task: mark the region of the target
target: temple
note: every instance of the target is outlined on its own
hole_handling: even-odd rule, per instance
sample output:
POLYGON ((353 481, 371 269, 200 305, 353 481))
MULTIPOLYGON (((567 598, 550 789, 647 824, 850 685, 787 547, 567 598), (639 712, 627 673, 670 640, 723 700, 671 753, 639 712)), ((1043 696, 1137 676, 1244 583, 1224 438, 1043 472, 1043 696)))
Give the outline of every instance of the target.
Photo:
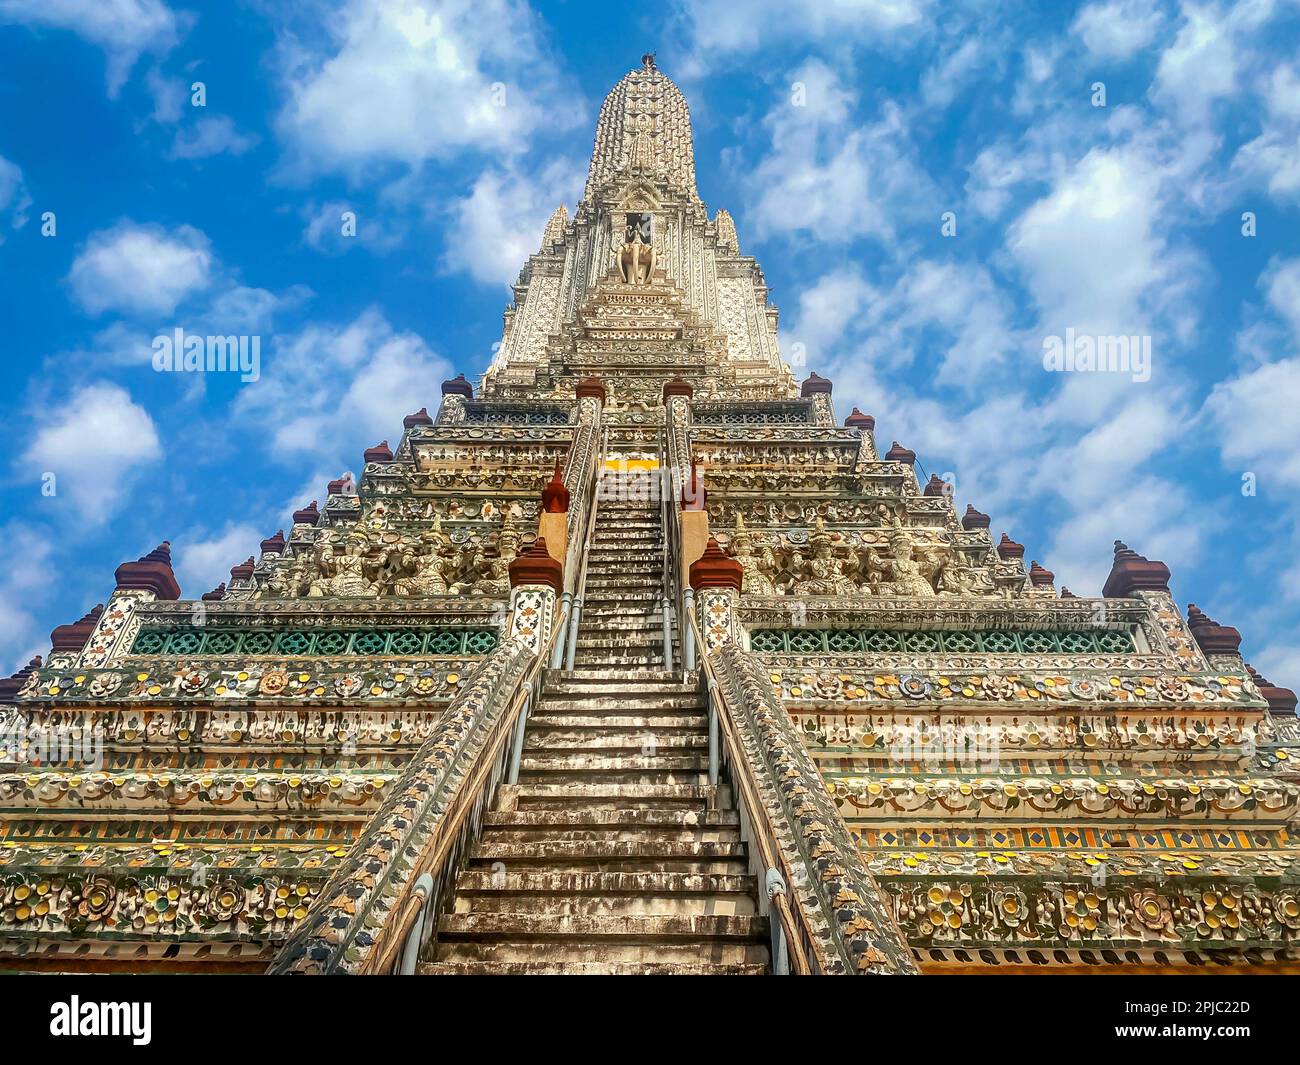
POLYGON ((498 354, 477 383, 460 377, 366 453, 360 478, 332 482, 211 592, 183 599, 165 543, 120 567, 85 617, 54 630, 50 652, 0 685, 0 970, 81 972, 854 974, 1300 971, 1297 699, 1246 665, 1238 632, 1174 601, 1168 567, 1119 542, 1105 586, 1075 596, 971 505, 958 514, 946 483, 917 479, 915 453, 896 441, 882 448, 870 413, 835 419, 830 380, 796 377, 782 360, 765 278, 725 209, 710 216, 697 191, 689 110, 681 92, 648 55, 611 90, 600 111, 586 189, 573 214, 558 206, 515 283, 498 354))

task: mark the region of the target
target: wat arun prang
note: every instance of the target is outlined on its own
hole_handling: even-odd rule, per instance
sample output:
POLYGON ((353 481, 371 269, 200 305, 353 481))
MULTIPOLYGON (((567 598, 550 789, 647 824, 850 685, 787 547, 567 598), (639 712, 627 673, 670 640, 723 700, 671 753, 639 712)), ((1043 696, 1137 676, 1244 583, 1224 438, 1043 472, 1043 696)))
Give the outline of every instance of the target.
POLYGON ((873 416, 856 411, 837 424, 830 380, 796 378, 780 358, 776 308, 727 211, 709 216, 697 193, 689 113, 682 94, 647 56, 604 100, 584 196, 573 215, 558 207, 515 285, 499 353, 476 388, 462 377, 446 382, 436 416, 408 414, 399 441, 368 448, 358 486, 336 481, 208 594, 182 599, 166 543, 119 568, 101 606, 53 632, 51 652, 0 686, 0 968, 74 971, 538 971, 673 971, 674 915, 659 904, 674 891, 720 892, 746 917, 688 922, 732 972, 777 969, 777 901, 789 899, 793 961, 830 972, 1296 971, 1300 929, 1296 696, 1256 675, 1241 657, 1238 632, 1174 601, 1167 567, 1118 542, 1105 587, 1073 596, 972 505, 959 515, 943 482, 918 483, 912 450, 878 446, 873 416), (624 848, 625 873, 606 863, 537 873, 528 835, 568 823, 566 785, 605 803, 565 854, 584 854, 604 824, 654 826, 677 842, 705 823, 685 871, 624 848), (723 784, 753 804, 744 838, 710 782, 701 685, 714 676, 739 738, 723 740, 723 784), (612 500, 638 478, 669 486, 669 506, 640 513, 612 500), (504 732, 535 664, 539 715, 526 731, 504 732), (488 866, 482 840, 496 827, 511 858, 488 866), (456 813, 475 780, 495 812, 456 813), (754 876, 708 869, 720 846, 754 876), (543 961, 510 938, 516 925, 543 941, 543 961), (686 611, 697 612, 705 646, 693 646, 686 611), (627 729, 657 738, 625 751, 627 729))

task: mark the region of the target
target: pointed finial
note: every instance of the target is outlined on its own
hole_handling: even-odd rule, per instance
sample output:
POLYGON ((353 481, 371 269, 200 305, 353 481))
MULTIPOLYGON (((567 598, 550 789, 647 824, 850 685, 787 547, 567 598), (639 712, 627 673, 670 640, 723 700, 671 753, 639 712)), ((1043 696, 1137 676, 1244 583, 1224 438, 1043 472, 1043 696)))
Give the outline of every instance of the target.
POLYGON ((743 582, 743 568, 740 562, 725 554, 715 538, 710 536, 703 554, 689 566, 689 582, 691 587, 697 591, 704 588, 729 588, 739 592, 743 582))
POLYGON ((542 488, 541 499, 544 513, 567 513, 570 503, 570 493, 563 480, 560 459, 557 457, 552 478, 548 484, 542 488))
POLYGON ((1235 628, 1221 625, 1211 619, 1193 604, 1189 604, 1187 614, 1188 628, 1197 644, 1206 655, 1238 655, 1242 636, 1235 628))
POLYGON ((171 566, 170 541, 164 540, 152 551, 133 562, 125 562, 115 570, 116 588, 152 591, 159 600, 176 600, 180 598, 180 588, 171 566))
POLYGON ((1114 557, 1112 569, 1103 587, 1102 593, 1105 598, 1129 598, 1139 591, 1153 591, 1168 592, 1170 572, 1165 564, 1157 560, 1150 560, 1128 547, 1123 541, 1115 540, 1114 545, 1114 557))

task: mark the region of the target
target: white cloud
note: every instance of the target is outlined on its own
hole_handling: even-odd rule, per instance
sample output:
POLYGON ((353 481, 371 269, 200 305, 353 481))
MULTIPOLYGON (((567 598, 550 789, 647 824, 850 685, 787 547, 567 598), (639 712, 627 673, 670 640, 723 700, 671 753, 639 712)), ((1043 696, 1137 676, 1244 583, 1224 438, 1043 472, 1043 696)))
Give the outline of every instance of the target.
POLYGON ((1300 318, 1300 257, 1272 260, 1257 282, 1266 299, 1266 307, 1291 334, 1290 349, 1286 348, 1285 333, 1265 317, 1249 332, 1267 337, 1270 343, 1248 353, 1256 360, 1237 374, 1215 384, 1205 402, 1205 413, 1218 438, 1223 461, 1229 468, 1256 474, 1261 492, 1276 483, 1289 490, 1300 486, 1300 422, 1294 415, 1300 408, 1300 318), (1269 359, 1281 347, 1284 357, 1269 359))
POLYGON ((1174 266, 1182 264, 1182 257, 1172 254, 1164 237, 1160 212, 1163 172, 1150 155, 1135 148, 1094 149, 1057 179, 1049 194, 1032 204, 1009 229, 1007 244, 1044 316, 1044 329, 1059 335, 1072 326, 1079 333, 1132 335, 1149 333, 1155 308, 1178 294, 1174 266))
POLYGON ((930 5, 928 0, 749 0, 741 13, 730 0, 677 0, 678 15, 694 54, 687 67, 690 74, 722 58, 756 51, 772 43, 787 44, 792 40, 873 42, 892 38, 903 31, 923 28, 930 5))
POLYGON ((6 605, 0 613, 0 677, 8 677, 37 654, 43 655, 48 651, 49 643, 29 605, 47 598, 54 586, 55 576, 51 565, 52 539, 48 532, 21 522, 13 521, 0 528, 0 536, 14 558, 20 558, 23 564, 5 567, 0 576, 0 601, 6 605))
POLYGON ((537 128, 559 126, 578 117, 577 100, 559 91, 554 62, 545 53, 540 24, 525 2, 513 0, 350 0, 327 25, 332 39, 319 47, 291 48, 284 77, 290 96, 279 118, 279 128, 307 169, 358 172, 374 161, 418 162, 445 158, 470 148, 519 154, 537 128))
POLYGON ((208 238, 196 229, 185 225, 169 231, 158 225, 142 225, 127 221, 92 234, 74 261, 68 278, 79 305, 90 314, 97 315, 110 311, 141 315, 167 315, 174 311, 180 301, 209 283, 214 262, 208 238))
POLYGON ((1300 345, 1300 257, 1289 259, 1277 259, 1271 262, 1259 281, 1271 308, 1284 320, 1291 330, 1297 345, 1300 345))
POLYGON ((846 340, 849 324, 860 320, 867 306, 875 298, 875 291, 858 270, 842 269, 824 275, 799 294, 797 315, 789 326, 782 331, 781 344, 784 358, 796 361, 795 369, 798 376, 803 376, 805 370, 820 370, 825 376, 829 355, 846 340))
POLYGON ((1181 22, 1174 40, 1162 54, 1150 93, 1152 99, 1188 125, 1206 124, 1214 103, 1239 95, 1246 79, 1242 77, 1261 61, 1260 46, 1267 39, 1260 30, 1284 8, 1272 0, 1238 0, 1221 5, 1214 3, 1198 4, 1184 0, 1180 8, 1181 22))
POLYGON ((238 156, 243 154, 257 143, 256 136, 239 134, 230 116, 220 115, 206 115, 197 119, 193 127, 178 129, 169 154, 171 158, 188 159, 199 159, 225 153, 238 156))
POLYGON ((1300 358, 1286 358, 1260 366, 1215 385, 1204 406, 1218 437, 1223 460, 1229 467, 1257 474, 1261 491, 1267 490, 1271 483, 1279 483, 1286 489, 1300 488, 1300 422, 1294 414, 1300 407, 1300 358))
POLYGON ((1026 182, 1043 178, 1047 172, 1047 163, 1040 153, 1032 149, 1018 151, 1008 142, 997 142, 980 151, 971 165, 965 188, 969 202, 979 216, 995 218, 1001 215, 1010 202, 1015 191, 1026 182))
POLYGON ((1092 3, 1080 10, 1071 28, 1092 54, 1102 59, 1125 60, 1152 42, 1163 20, 1162 12, 1144 0, 1111 0, 1107 2, 1092 3))
POLYGON ((1300 677, 1300 645, 1278 641, 1274 641, 1249 657, 1254 667, 1266 678, 1283 687, 1296 686, 1300 677))
POLYGON ((1008 358, 1017 342, 1007 321, 1008 309, 1006 298, 983 267, 968 263, 922 260, 909 264, 888 291, 873 287, 854 269, 833 270, 800 294, 797 318, 784 332, 783 349, 787 357, 802 350, 810 368, 825 373, 836 352, 850 351, 853 364, 863 363, 899 374, 923 355, 938 354, 938 366, 932 376, 939 385, 978 388, 987 382, 986 374, 1008 358))
POLYGON ((443 265, 451 270, 465 272, 481 283, 513 284, 528 256, 539 250, 546 222, 559 204, 574 203, 582 191, 585 170, 573 160, 554 160, 534 174, 516 168, 484 171, 477 179, 469 196, 455 202, 451 209, 452 220, 443 265))
MULTIPOLYGON (((6 217, 10 228, 16 230, 22 228, 28 220, 28 214, 32 201, 24 182, 21 167, 0 156, 0 217, 6 217)), ((0 230, 0 243, 4 242, 4 233, 0 230)))
POLYGON ((223 581, 227 581, 232 566, 245 560, 249 555, 258 556, 260 542, 267 534, 245 523, 229 525, 221 532, 206 539, 198 539, 202 532, 197 530, 183 538, 174 547, 174 569, 187 598, 197 598, 223 581))
POLYGON ((1001 44, 997 39, 971 36, 922 74, 920 86, 922 100, 928 109, 946 108, 984 67, 994 61, 1001 44))
POLYGON ((1279 64, 1271 73, 1264 87, 1265 111, 1260 135, 1240 147, 1232 164, 1233 171, 1252 182, 1263 184, 1272 197, 1280 201, 1300 201, 1300 73, 1295 65, 1279 64))
POLYGON ((885 104, 874 124, 858 126, 852 114, 856 101, 829 66, 814 58, 790 74, 791 94, 777 103, 764 119, 773 150, 746 174, 756 235, 811 233, 827 243, 842 242, 865 236, 883 242, 891 239, 898 216, 931 196, 931 182, 915 161, 904 118, 896 106, 885 104))
POLYGON ((347 325, 311 324, 294 335, 278 338, 273 352, 263 352, 261 380, 244 386, 235 404, 236 414, 264 422, 273 453, 316 452, 342 463, 359 460, 360 455, 347 449, 364 447, 386 438, 395 443, 401 432, 401 417, 422 406, 437 406, 441 382, 451 375, 450 366, 413 333, 395 331, 380 311, 371 308, 347 325))
POLYGON ((141 53, 163 55, 173 47, 184 27, 170 8, 161 0, 0 0, 0 22, 17 23, 35 27, 69 30, 105 51, 107 59, 107 78, 109 95, 115 97, 141 53))
POLYGON ((1116 482, 1106 495, 1087 506, 1075 510, 1058 525, 1044 562, 1056 573, 1058 586, 1066 585, 1078 594, 1098 595, 1113 561, 1113 541, 1119 538, 1145 556, 1166 562, 1175 574, 1199 559, 1208 528, 1183 517, 1195 508, 1187 492, 1175 483, 1156 477, 1138 477, 1116 482), (1159 507, 1150 506, 1152 498, 1162 501, 1159 507))
POLYGON ((65 403, 58 405, 37 425, 29 447, 20 459, 23 471, 33 481, 53 472, 55 489, 52 500, 67 499, 86 519, 98 522, 110 516, 125 492, 130 478, 137 468, 160 457, 160 442, 152 419, 146 410, 134 402, 126 390, 114 384, 94 383, 79 387, 65 403))

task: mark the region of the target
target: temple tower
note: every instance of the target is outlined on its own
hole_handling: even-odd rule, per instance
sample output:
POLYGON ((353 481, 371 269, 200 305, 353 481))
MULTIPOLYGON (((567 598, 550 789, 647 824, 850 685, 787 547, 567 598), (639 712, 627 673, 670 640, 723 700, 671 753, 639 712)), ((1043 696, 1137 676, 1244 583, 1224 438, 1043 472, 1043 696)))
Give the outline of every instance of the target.
POLYGON ((971 504, 959 515, 947 484, 917 476, 918 456, 898 441, 879 446, 872 414, 834 415, 832 383, 814 374, 799 383, 779 355, 776 308, 730 214, 700 202, 687 101, 647 55, 604 100, 583 200, 555 210, 514 286, 499 353, 478 382, 445 381, 439 406, 406 415, 400 436, 367 448, 359 482, 333 481, 211 592, 182 599, 166 542, 121 566, 84 618, 54 630, 50 654, 0 685, 0 967, 77 971, 914 973, 921 972, 1294 972, 1300 928, 1296 698, 1246 665, 1239 632, 1175 601, 1168 568, 1118 541, 1105 585, 1076 596, 971 504))

